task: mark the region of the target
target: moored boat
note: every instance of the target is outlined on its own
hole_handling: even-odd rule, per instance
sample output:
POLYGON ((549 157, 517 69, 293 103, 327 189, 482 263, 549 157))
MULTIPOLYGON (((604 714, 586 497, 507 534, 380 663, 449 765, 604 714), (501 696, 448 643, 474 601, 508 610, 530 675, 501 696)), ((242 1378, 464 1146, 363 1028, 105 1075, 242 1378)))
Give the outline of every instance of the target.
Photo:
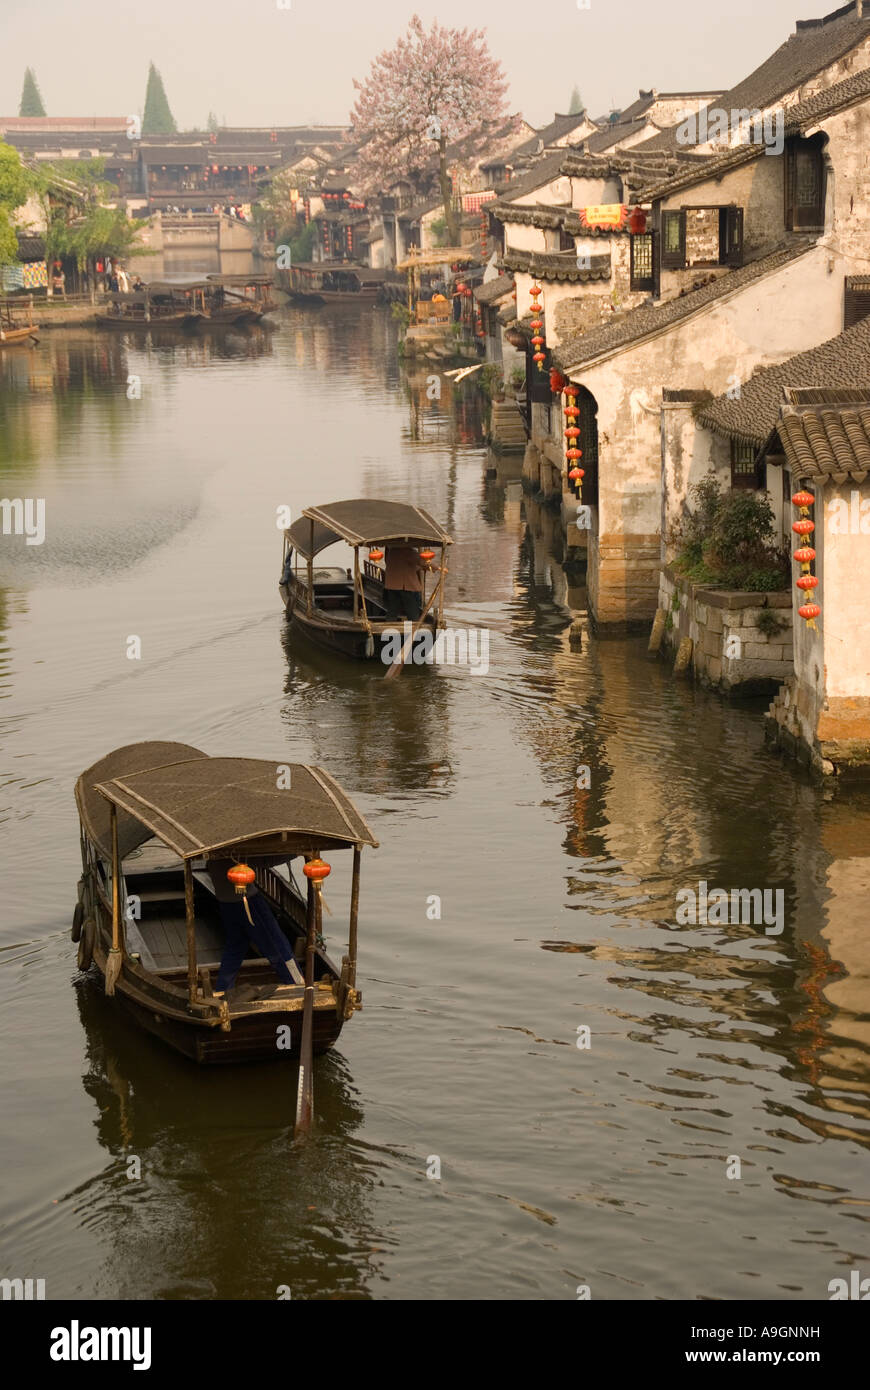
POLYGON ((278 270, 278 283, 292 299, 304 302, 374 302, 382 292, 387 271, 381 269, 355 265, 343 262, 300 262, 285 270, 278 270))
POLYGON ((106 989, 139 1026, 194 1061, 213 1064, 300 1056, 306 1012, 310 1015, 308 1045, 316 1054, 330 1048, 361 1001, 356 986, 358 904, 361 849, 378 842, 342 787, 321 768, 275 760, 211 757, 188 745, 166 741, 125 745, 102 758, 79 777, 75 790, 80 822, 82 870, 72 931, 81 970, 94 965, 103 977, 106 989), (254 883, 306 971, 305 981, 294 966, 294 984, 279 983, 268 961, 255 951, 242 962, 234 989, 217 998, 212 978, 226 946, 218 895, 217 865, 232 860, 231 884, 254 883), (353 851, 348 953, 338 968, 328 956, 320 932, 320 884, 330 869, 320 855, 345 848, 353 851), (308 887, 304 898, 294 875, 293 861, 301 861, 308 887))
POLYGON ((207 278, 210 288, 205 297, 205 319, 208 324, 248 324, 260 321, 268 312, 277 306, 272 294, 273 280, 270 274, 227 275, 209 274, 207 278))
POLYGON ((388 642, 394 648, 397 630, 405 631, 399 615, 389 613, 385 591, 384 546, 418 547, 421 561, 428 567, 436 556, 431 546, 439 546, 442 562, 435 585, 428 597, 423 589, 418 626, 427 628, 434 635, 443 625, 443 603, 446 569, 442 561, 452 538, 424 509, 401 501, 354 499, 303 509, 300 518, 284 531, 283 564, 279 590, 292 626, 323 647, 359 659, 384 660, 388 642), (342 542, 353 550, 353 568, 315 567, 315 559, 327 549, 342 542), (304 566, 294 565, 294 553, 303 558, 304 566), (360 557, 361 546, 369 549, 368 558, 360 557))
POLYGON ((33 322, 33 305, 32 296, 28 296, 26 303, 12 299, 0 300, 0 348, 12 346, 31 341, 37 341, 37 337, 39 325, 33 322), (21 321, 26 317, 26 322, 21 321))
POLYGON ((97 314, 97 326, 147 330, 157 327, 172 327, 187 331, 194 330, 206 317, 206 295, 210 288, 208 280, 181 284, 154 282, 128 293, 114 292, 108 296, 109 306, 105 312, 97 314))

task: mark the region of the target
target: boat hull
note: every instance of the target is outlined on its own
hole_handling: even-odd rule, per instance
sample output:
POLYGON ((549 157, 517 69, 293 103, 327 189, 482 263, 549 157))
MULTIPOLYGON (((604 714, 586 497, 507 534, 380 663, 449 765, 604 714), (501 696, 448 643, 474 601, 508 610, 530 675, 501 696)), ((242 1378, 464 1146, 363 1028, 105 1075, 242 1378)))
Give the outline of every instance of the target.
MULTIPOLYGON (((281 583, 279 590, 291 628, 322 648, 357 660, 372 661, 387 665, 392 663, 396 632, 404 634, 407 620, 399 617, 369 624, 370 630, 361 622, 336 622, 321 614, 308 614, 304 605, 287 585, 281 583), (389 642, 391 651, 385 656, 384 647, 389 642)), ((433 633, 437 630, 435 616, 429 612, 420 627, 433 633)))
POLYGON ((0 349, 22 344, 31 339, 36 339, 39 325, 34 324, 23 328, 6 329, 0 332, 0 349))

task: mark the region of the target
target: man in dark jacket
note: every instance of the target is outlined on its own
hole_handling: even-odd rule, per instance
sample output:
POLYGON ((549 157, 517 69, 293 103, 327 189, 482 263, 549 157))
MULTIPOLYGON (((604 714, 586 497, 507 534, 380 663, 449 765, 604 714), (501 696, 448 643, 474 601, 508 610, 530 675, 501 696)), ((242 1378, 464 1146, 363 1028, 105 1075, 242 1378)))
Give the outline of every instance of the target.
POLYGON ((302 978, 293 956, 293 949, 264 898, 253 883, 246 886, 244 894, 238 893, 226 874, 233 866, 234 860, 208 860, 207 869, 214 887, 226 939, 214 993, 219 998, 232 989, 251 941, 262 956, 268 959, 282 984, 300 983, 302 978))

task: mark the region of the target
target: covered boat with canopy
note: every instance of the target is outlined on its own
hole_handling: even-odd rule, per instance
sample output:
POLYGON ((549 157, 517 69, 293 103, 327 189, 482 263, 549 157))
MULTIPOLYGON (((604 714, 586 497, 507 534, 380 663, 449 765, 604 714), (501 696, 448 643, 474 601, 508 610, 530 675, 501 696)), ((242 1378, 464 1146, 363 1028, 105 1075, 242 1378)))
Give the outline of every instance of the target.
POLYGON ((433 634, 444 626, 443 613, 446 547, 453 543, 449 534, 424 508, 405 502, 371 499, 354 499, 305 508, 298 520, 284 531, 283 564, 279 590, 292 624, 320 645, 360 659, 381 659, 384 642, 397 631, 397 616, 388 613, 385 586, 384 554, 391 545, 416 548, 423 566, 438 576, 428 595, 424 576, 418 627, 427 627, 433 634), (353 550, 353 568, 314 567, 320 553, 342 541, 353 550), (440 566, 432 566, 437 553, 440 557, 440 566), (295 555, 304 562, 296 565, 295 555), (361 558, 361 548, 369 552, 361 558))
POLYGON ((343 1024, 361 1004, 355 983, 361 847, 378 842, 344 790, 324 768, 275 760, 211 757, 187 744, 148 741, 124 746, 102 758, 80 776, 74 788, 80 821, 82 868, 72 932, 82 970, 94 965, 103 975, 106 993, 114 996, 141 1026, 192 1059, 206 1063, 300 1057, 307 1018, 309 1051, 320 1052, 334 1044, 343 1024), (212 973, 219 966, 225 943, 218 902, 215 864, 231 861, 230 884, 255 884, 307 972, 293 984, 280 984, 268 962, 253 948, 226 997, 214 997, 212 973), (352 851, 348 948, 339 969, 328 956, 321 934, 321 886, 331 869, 322 856, 345 848, 352 851), (294 868, 308 881, 302 892, 294 868))

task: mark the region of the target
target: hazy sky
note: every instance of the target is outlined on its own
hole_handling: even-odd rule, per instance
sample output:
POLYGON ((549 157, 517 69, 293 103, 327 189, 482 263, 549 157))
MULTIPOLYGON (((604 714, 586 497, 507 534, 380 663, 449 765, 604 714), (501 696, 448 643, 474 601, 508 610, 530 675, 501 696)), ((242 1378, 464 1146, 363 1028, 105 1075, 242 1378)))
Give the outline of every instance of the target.
POLYGON ((353 100, 352 78, 365 76, 373 56, 393 44, 416 8, 427 25, 434 19, 447 26, 485 28, 492 53, 502 62, 510 82, 511 105, 538 127, 566 107, 575 82, 594 116, 635 99, 639 87, 667 90, 729 88, 793 33, 795 19, 816 17, 838 8, 836 0, 733 0, 717 5, 690 0, 590 0, 590 8, 578 9, 578 0, 441 0, 436 4, 383 0, 175 0, 0 0, 0 114, 17 114, 24 67, 34 67, 49 115, 126 115, 142 110, 149 59, 161 70, 178 128, 204 127, 210 109, 229 125, 345 123, 353 100))

